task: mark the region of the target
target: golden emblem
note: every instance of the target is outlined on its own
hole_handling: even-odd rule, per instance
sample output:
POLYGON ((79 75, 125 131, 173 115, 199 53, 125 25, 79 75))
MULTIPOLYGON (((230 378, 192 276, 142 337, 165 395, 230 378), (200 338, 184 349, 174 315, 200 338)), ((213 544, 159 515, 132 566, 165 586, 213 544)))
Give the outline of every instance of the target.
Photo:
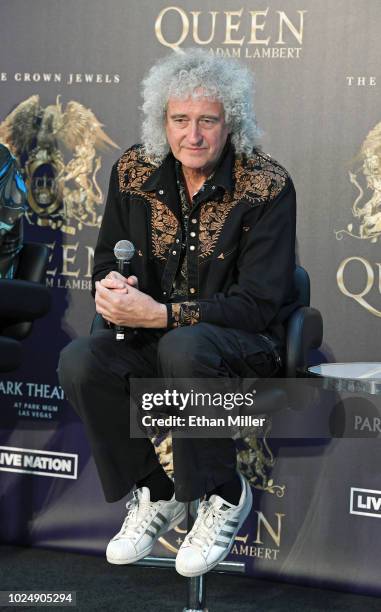
POLYGON ((30 223, 61 230, 72 235, 85 226, 99 227, 102 218, 99 210, 103 200, 103 194, 97 182, 97 174, 101 167, 101 158, 97 151, 111 147, 119 148, 107 135, 92 110, 73 100, 69 101, 64 109, 58 96, 55 104, 42 108, 38 95, 33 95, 19 104, 0 124, 0 141, 8 146, 20 164, 28 190, 30 209, 27 213, 27 218, 30 223), (64 153, 68 153, 71 157, 66 164, 64 153))
POLYGON ((361 164, 355 172, 349 172, 349 176, 350 182, 358 189, 358 194, 352 206, 352 213, 356 220, 356 224, 350 223, 347 228, 335 232, 336 237, 339 241, 346 235, 359 239, 368 240, 372 243, 376 243, 381 233, 381 121, 369 132, 363 143, 359 153, 355 161, 361 164), (361 184, 362 182, 370 196, 363 204, 362 201, 366 195, 361 184), (358 174, 361 172, 363 176, 358 179, 358 174))
MULTIPOLYGON (((238 468, 248 480, 252 486, 260 490, 266 491, 279 497, 283 497, 286 489, 285 485, 275 485, 273 479, 269 478, 267 471, 274 467, 276 462, 275 457, 268 444, 267 438, 271 429, 271 420, 268 419, 265 431, 263 437, 257 437, 253 431, 245 431, 241 439, 236 443, 237 447, 237 458, 238 468)), ((174 472, 172 450, 172 435, 169 433, 165 435, 158 435, 150 439, 155 449, 156 454, 160 463, 167 474, 170 478, 174 478, 174 472)))

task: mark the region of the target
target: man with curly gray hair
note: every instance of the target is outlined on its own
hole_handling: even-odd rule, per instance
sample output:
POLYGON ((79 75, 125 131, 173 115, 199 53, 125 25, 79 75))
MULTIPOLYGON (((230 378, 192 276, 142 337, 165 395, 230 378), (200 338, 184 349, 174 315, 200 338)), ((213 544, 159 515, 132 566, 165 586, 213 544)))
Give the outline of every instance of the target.
POLYGON ((149 438, 130 438, 128 393, 130 377, 173 379, 263 377, 273 376, 280 370, 285 338, 284 323, 294 308, 293 275, 295 264, 295 193, 291 179, 283 167, 256 148, 256 122, 252 104, 253 82, 250 72, 238 62, 213 56, 199 49, 174 54, 157 62, 143 82, 143 118, 142 144, 130 147, 112 168, 108 198, 96 248, 93 278, 96 309, 109 326, 125 326, 136 330, 122 342, 116 342, 112 329, 99 331, 86 338, 77 339, 62 352, 59 370, 61 385, 84 422, 107 500, 116 502, 137 486, 121 530, 111 540, 106 551, 108 562, 119 564, 134 562, 148 555, 157 539, 185 518, 185 502, 204 496, 196 522, 177 552, 176 567, 181 575, 194 576, 205 573, 226 557, 252 505, 252 493, 247 480, 236 471, 236 449, 232 439, 173 438, 174 484, 162 469, 149 438), (126 239, 136 244, 128 278, 115 271, 114 244, 126 239))

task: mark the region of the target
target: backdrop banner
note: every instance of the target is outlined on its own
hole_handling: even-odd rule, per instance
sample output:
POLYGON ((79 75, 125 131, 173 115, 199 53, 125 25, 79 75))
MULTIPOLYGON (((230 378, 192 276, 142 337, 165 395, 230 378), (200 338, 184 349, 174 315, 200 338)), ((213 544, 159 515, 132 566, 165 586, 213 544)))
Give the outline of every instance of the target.
MULTIPOLYGON (((94 248, 103 213, 111 166, 124 150, 140 139, 140 82, 155 59, 194 46, 216 55, 236 58, 251 67, 256 77, 255 103, 263 150, 283 164, 294 179, 298 201, 297 259, 310 273, 312 289, 311 304, 322 312, 324 323, 324 343, 317 361, 380 361, 379 334, 381 311, 381 266, 379 252, 381 236, 381 190, 380 37, 381 3, 375 0, 360 4, 354 0, 272 0, 243 0, 239 4, 221 0, 182 0, 181 4, 155 0, 65 0, 2 0, 0 11, 0 142, 7 145, 19 161, 30 197, 24 223, 26 240, 46 243, 52 251, 45 283, 52 289, 53 305, 49 315, 35 323, 31 337, 24 341, 23 367, 0 378, 0 541, 100 554, 122 523, 126 499, 114 504, 105 503, 83 428, 60 388, 56 372, 59 353, 74 337, 88 334, 95 310, 90 288, 94 248)), ((229 559, 245 562, 247 574, 380 594, 379 568, 381 492, 379 471, 381 422, 368 397, 353 395, 318 414, 331 423, 337 438, 246 438, 236 443, 240 466, 250 479, 255 497, 252 512, 238 534, 229 559)), ((155 555, 174 556, 185 535, 184 524, 157 542, 155 555)), ((170 468, 171 439, 154 439, 160 460, 170 468)), ((299 409, 306 420, 316 418, 316 409, 299 409)))

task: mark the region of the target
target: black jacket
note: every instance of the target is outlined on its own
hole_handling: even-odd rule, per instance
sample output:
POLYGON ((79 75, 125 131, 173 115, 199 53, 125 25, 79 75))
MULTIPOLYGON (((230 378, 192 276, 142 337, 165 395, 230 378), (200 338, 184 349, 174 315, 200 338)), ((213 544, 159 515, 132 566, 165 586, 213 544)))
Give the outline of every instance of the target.
POLYGON ((116 269, 113 249, 116 242, 123 239, 131 240, 136 250, 130 266, 130 274, 135 274, 139 280, 139 289, 160 302, 167 304, 168 328, 205 322, 255 332, 266 332, 281 340, 283 335, 282 324, 296 306, 294 299, 293 274, 295 263, 295 193, 292 181, 284 168, 265 154, 255 149, 250 157, 236 156, 232 145, 228 146, 212 178, 198 194, 189 213, 187 237, 182 235, 181 214, 173 154, 169 154, 159 167, 152 164, 140 145, 135 145, 124 153, 112 169, 106 206, 95 252, 93 283, 106 276, 109 271, 116 269), (188 301, 170 304, 169 297, 178 267, 182 242, 187 244, 188 280, 188 301))

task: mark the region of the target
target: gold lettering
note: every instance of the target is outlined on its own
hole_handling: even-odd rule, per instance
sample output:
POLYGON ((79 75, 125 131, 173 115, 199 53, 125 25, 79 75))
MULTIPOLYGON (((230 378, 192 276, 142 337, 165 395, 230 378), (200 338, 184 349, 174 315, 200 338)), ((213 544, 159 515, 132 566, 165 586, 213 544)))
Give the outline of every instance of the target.
POLYGON ((263 540, 261 538, 261 528, 262 524, 274 542, 279 548, 280 545, 281 532, 282 524, 282 518, 285 514, 278 513, 274 513, 278 520, 277 525, 277 532, 275 531, 267 520, 262 512, 256 511, 258 516, 257 531, 256 540, 254 540, 254 544, 263 544, 263 540))
POLYGON ((218 12, 213 11, 209 11, 209 14, 212 15, 212 30, 209 38, 203 41, 199 37, 199 31, 198 33, 199 25, 199 15, 202 13, 199 11, 190 11, 193 16, 193 38, 195 43, 202 45, 210 44, 214 38, 215 33, 216 19, 218 12))
POLYGON ((343 260, 338 269, 337 274, 337 281, 340 291, 345 295, 353 299, 372 314, 381 318, 381 312, 376 309, 367 302, 364 298, 372 288, 374 284, 374 272, 370 263, 365 259, 354 255, 353 257, 349 257, 343 260), (354 293, 348 290, 344 282, 344 274, 347 264, 353 261, 359 261, 365 268, 367 275, 367 281, 363 290, 357 293, 354 293))
POLYGON ((279 37, 275 44, 286 44, 283 39, 283 25, 284 23, 294 36, 300 45, 304 44, 303 43, 304 18, 304 14, 308 11, 305 10, 296 10, 299 15, 300 19, 299 24, 299 30, 295 27, 288 17, 284 11, 276 11, 279 15, 279 37))
POLYGON ((272 557, 271 556, 272 550, 267 548, 265 550, 265 559, 267 559, 271 560, 272 557))
MULTIPOLYGON (((50 252, 48 261, 49 265, 52 261, 54 253, 55 246, 55 242, 51 243, 47 243, 46 246, 48 246, 50 252)), ((46 273, 48 275, 55 276, 56 272, 57 272, 57 268, 53 269, 55 270, 47 270, 46 273)))
POLYGON ((189 32, 189 21, 187 15, 185 11, 179 7, 171 6, 167 7, 160 12, 156 20, 155 25, 155 30, 156 36, 159 42, 165 46, 177 50, 187 37, 189 32), (164 16, 170 11, 175 11, 180 15, 182 23, 182 33, 179 38, 176 42, 170 42, 165 39, 162 32, 162 23, 164 16))
POLYGON ((244 36, 239 40, 233 40, 231 37, 232 32, 236 32, 240 26, 240 20, 237 24, 232 22, 233 17, 242 17, 243 8, 239 11, 225 11, 226 19, 226 36, 223 44, 235 44, 242 45, 244 40, 244 36))
POLYGON ((94 248, 89 246, 86 246, 87 252, 87 269, 86 274, 83 276, 89 278, 92 276, 92 271, 94 255, 94 248))
POLYGON ((62 245, 63 251, 63 263, 62 274, 66 276, 73 276, 77 278, 79 276, 80 270, 72 271, 68 270, 68 264, 75 262, 76 255, 69 257, 68 252, 72 248, 76 254, 79 245, 79 241, 74 245, 62 245))
POLYGON ((260 16, 266 17, 269 9, 268 7, 266 10, 260 11, 250 11, 251 17, 251 36, 250 40, 247 44, 260 44, 269 45, 270 37, 263 39, 257 39, 257 30, 263 31, 266 23, 258 23, 257 19, 260 16))

